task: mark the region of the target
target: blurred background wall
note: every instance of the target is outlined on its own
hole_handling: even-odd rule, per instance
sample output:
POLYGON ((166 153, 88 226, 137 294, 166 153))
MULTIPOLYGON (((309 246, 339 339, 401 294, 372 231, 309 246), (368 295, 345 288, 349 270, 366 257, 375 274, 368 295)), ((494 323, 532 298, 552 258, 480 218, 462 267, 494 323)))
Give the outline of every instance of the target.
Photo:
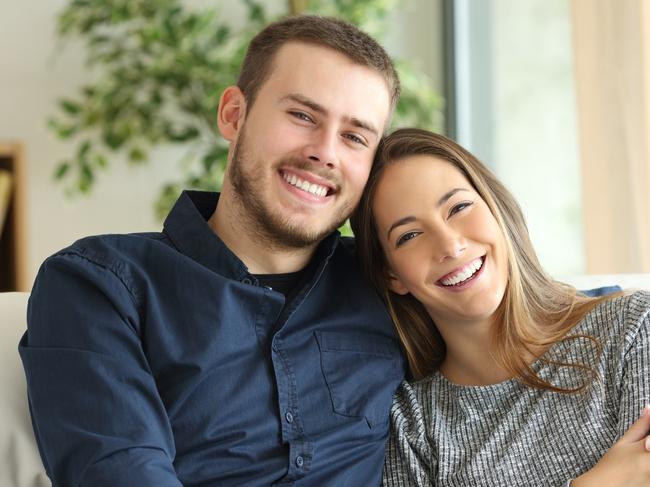
MULTIPOLYGON (((479 155, 504 181, 521 203, 541 262, 555 276, 592 272, 650 272, 650 245, 647 240, 648 200, 635 195, 633 205, 623 206, 635 216, 624 220, 608 213, 607 219, 618 222, 619 227, 593 227, 603 219, 591 212, 594 191, 601 192, 614 177, 603 170, 617 173, 622 164, 611 164, 607 169, 585 163, 592 137, 604 138, 603 133, 583 128, 588 120, 610 119, 612 104, 593 109, 594 96, 587 90, 600 68, 589 65, 600 51, 585 52, 585 46, 594 48, 598 35, 579 26, 583 16, 575 10, 588 5, 580 0, 403 0, 390 16, 390 26, 382 40, 391 54, 407 58, 430 79, 431 87, 446 100, 444 131, 479 155), (585 190, 586 173, 598 172, 600 182, 585 190), (602 238, 602 232, 624 233, 624 241, 614 242, 602 238), (625 254, 627 259, 606 259, 602 256, 625 254)), ((162 222, 154 216, 153 204, 162 185, 177 176, 182 149, 161 145, 150 156, 155 163, 130 166, 118 154, 89 196, 66 197, 62 186, 52 180, 57 161, 70 155, 75 146, 56 139, 45 123, 56 110, 58 98, 73 95, 82 83, 92 78, 83 64, 84 56, 80 43, 69 42, 62 50, 55 34, 56 15, 69 3, 65 0, 13 2, 3 0, 0 7, 0 142, 19 142, 24 146, 25 192, 24 228, 25 288, 29 288, 40 264, 48 255, 86 235, 159 230, 162 222)), ((627 71, 626 106, 646 106, 646 111, 629 118, 625 126, 637 126, 634 138, 627 137, 625 132, 610 134, 637 147, 624 153, 635 160, 624 179, 648 188, 648 60, 648 25, 643 21, 633 24, 639 43, 616 47, 608 61, 621 61, 623 51, 626 63, 636 63, 636 71, 627 71), (632 54, 641 45, 647 50, 632 54)), ((595 14, 612 15, 612 10, 623 14, 618 29, 630 31, 631 18, 648 19, 648 3, 639 0, 622 13, 614 0, 599 0, 595 14)), ((236 22, 242 15, 242 1, 223 0, 213 3, 236 22)), ((197 0, 185 3, 202 7, 211 3, 197 0)), ((271 10, 284 4, 279 0, 268 2, 271 10)), ((618 32, 614 30, 605 42, 614 43, 618 32)), ((615 198, 632 192, 626 187, 615 198)), ((600 88, 612 94, 612 84, 600 88)), ((603 25, 597 17, 589 25, 603 25)), ((619 65, 609 73, 622 72, 619 65)))

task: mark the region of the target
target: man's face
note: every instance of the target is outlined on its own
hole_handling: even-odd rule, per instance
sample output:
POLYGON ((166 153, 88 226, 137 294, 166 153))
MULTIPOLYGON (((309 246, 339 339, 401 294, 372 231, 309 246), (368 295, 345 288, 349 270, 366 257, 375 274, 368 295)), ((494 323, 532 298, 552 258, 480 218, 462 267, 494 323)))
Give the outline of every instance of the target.
POLYGON ((231 185, 242 225, 252 225, 261 239, 270 245, 286 249, 299 248, 314 244, 343 223, 357 204, 368 176, 374 154, 389 115, 390 95, 384 78, 373 69, 355 64, 345 56, 327 48, 292 42, 284 45, 276 54, 271 74, 259 89, 253 105, 249 107, 236 138, 224 186, 225 193, 231 185))

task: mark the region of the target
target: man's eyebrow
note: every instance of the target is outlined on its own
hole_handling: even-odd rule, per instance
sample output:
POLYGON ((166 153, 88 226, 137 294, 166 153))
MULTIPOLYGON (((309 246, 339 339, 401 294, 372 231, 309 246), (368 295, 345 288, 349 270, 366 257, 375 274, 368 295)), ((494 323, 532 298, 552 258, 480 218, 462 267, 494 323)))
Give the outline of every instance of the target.
MULTIPOLYGON (((292 93, 282 97, 279 102, 289 101, 293 101, 306 106, 315 112, 326 115, 329 113, 326 108, 316 102, 305 96, 297 93, 292 93)), ((345 116, 344 120, 354 126, 367 131, 379 138, 379 131, 372 123, 350 116, 345 116)))
MULTIPOLYGON (((411 223, 417 220, 415 216, 409 215, 398 220, 393 223, 390 227, 387 232, 387 240, 390 236, 390 233, 397 227, 411 223)), ((437 207, 441 206, 447 201, 455 194, 461 191, 470 191, 464 188, 454 188, 443 195, 437 202, 437 207)))
POLYGON ((369 132, 373 134, 374 136, 379 137, 379 131, 370 123, 359 119, 354 117, 349 117, 351 118, 346 117, 346 120, 354 126, 360 128, 369 132))
POLYGON ((312 100, 311 99, 300 94, 293 93, 283 96, 280 100, 280 102, 289 101, 293 101, 301 104, 306 106, 312 110, 318 113, 327 114, 327 110, 321 105, 312 100))

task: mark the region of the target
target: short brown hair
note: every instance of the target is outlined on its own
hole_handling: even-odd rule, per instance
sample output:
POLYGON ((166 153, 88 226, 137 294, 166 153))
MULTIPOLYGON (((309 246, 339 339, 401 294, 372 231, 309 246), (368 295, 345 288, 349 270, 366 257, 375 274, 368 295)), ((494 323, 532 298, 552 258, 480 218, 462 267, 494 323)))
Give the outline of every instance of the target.
POLYGON ((244 60, 242 64, 237 84, 246 98, 248 105, 253 105, 257 92, 270 75, 275 54, 285 43, 293 41, 306 43, 329 48, 341 53, 356 63, 375 70, 384 77, 391 95, 391 109, 395 107, 400 91, 399 79, 394 66, 387 53, 374 39, 351 24, 337 18, 308 15, 289 17, 272 23, 256 35, 250 43, 244 60))

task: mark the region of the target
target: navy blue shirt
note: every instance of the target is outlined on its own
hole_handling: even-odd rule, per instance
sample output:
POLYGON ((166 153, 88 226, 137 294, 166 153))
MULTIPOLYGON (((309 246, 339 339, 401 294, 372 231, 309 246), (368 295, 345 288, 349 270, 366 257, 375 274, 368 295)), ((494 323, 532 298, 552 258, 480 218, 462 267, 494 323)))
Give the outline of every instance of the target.
POLYGON ((165 221, 163 233, 100 236, 83 239, 44 261, 35 283, 28 307, 28 329, 19 346, 26 374, 33 425, 44 464, 54 486, 158 486, 372 486, 380 483, 392 394, 404 375, 404 364, 387 311, 358 271, 352 250, 337 233, 321 242, 297 290, 287 304, 284 295, 261 285, 205 222, 217 206, 217 193, 185 192, 165 221))

